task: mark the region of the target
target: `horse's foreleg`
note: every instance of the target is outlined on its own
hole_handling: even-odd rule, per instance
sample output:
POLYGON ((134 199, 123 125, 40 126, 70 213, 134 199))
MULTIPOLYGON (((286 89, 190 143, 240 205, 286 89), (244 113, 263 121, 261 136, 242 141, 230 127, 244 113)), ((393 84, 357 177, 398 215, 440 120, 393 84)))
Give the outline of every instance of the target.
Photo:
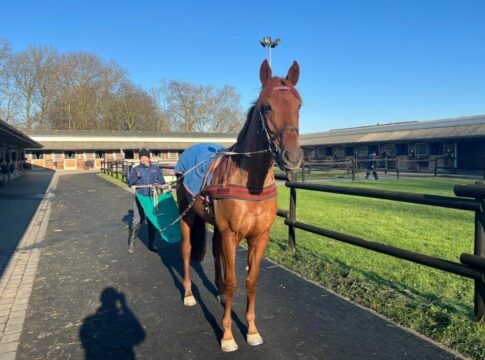
POLYGON ((215 274, 215 283, 218 290, 218 295, 219 299, 223 292, 222 266, 221 263, 221 237, 219 231, 215 228, 214 230, 212 251, 213 251, 214 262, 215 274))
POLYGON ((180 224, 182 237, 182 246, 181 244, 183 261, 184 276, 183 283, 185 291, 184 294, 184 306, 192 306, 196 304, 196 302, 191 290, 190 269, 190 261, 191 247, 190 238, 191 226, 194 220, 194 214, 190 213, 185 217, 181 220, 180 224))
POLYGON ((222 322, 224 332, 221 342, 221 350, 228 352, 238 350, 238 347, 234 339, 232 331, 232 318, 231 318, 233 299, 236 289, 235 259, 236 253, 236 238, 234 233, 229 233, 231 234, 221 236, 221 251, 224 270, 224 279, 223 290, 225 298, 225 304, 222 322))
POLYGON ((255 310, 256 290, 258 285, 260 265, 269 241, 269 231, 255 238, 248 239, 248 259, 249 271, 246 279, 247 297, 247 304, 246 317, 248 328, 247 341, 249 345, 254 346, 262 344, 263 340, 258 331, 255 322, 255 310))

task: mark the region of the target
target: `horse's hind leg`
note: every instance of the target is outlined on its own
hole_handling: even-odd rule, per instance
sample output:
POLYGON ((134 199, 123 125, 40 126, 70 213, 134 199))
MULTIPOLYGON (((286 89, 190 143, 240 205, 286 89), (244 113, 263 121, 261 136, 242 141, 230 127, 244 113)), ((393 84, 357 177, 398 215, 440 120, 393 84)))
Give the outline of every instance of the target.
POLYGON ((258 331, 255 322, 255 312, 256 290, 258 285, 260 266, 262 260, 269 241, 269 232, 266 232, 254 238, 248 239, 248 261, 249 269, 246 281, 247 295, 247 304, 246 317, 248 328, 247 341, 249 345, 254 346, 262 344, 263 340, 258 331))
POLYGON ((185 289, 184 296, 184 306, 192 306, 196 304, 196 302, 191 290, 190 269, 190 259, 191 249, 190 236, 192 223, 193 223, 195 214, 193 212, 190 212, 181 220, 180 224, 182 237, 182 251, 184 274, 183 284, 185 289))
MULTIPOLYGON (((180 224, 182 238, 181 251, 182 249, 183 266, 184 272, 183 276, 184 278, 183 283, 185 291, 184 292, 184 305, 188 306, 192 306, 196 304, 196 302, 191 290, 190 269, 191 241, 190 243, 191 233, 191 229, 194 222, 195 216, 193 209, 192 209, 181 219, 180 224)), ((183 213, 189 205, 188 195, 181 183, 177 187, 177 200, 180 213, 183 213)))

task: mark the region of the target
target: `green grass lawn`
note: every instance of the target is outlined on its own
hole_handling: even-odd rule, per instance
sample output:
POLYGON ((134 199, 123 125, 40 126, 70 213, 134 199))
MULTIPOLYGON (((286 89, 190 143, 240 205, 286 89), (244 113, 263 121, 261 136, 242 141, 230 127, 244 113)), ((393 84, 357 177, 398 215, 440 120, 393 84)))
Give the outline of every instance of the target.
POLYGON ((119 179, 115 179, 117 178, 101 172, 97 174, 100 177, 108 181, 121 187, 126 188, 127 186, 127 184, 122 181, 121 178, 121 176, 119 179))
MULTIPOLYGON (((357 302, 373 309, 405 326, 416 330, 474 359, 485 359, 485 330, 473 321, 473 281, 451 274, 302 231, 296 230, 297 249, 295 253, 287 250, 287 227, 279 217, 273 226, 268 256, 308 278, 316 281, 357 302)), ((344 195, 297 190, 297 220, 303 222, 409 250, 457 262, 461 253, 473 253, 474 233, 474 213, 464 211, 344 195)), ((453 196, 453 184, 474 183, 469 180, 434 178, 412 179, 346 182, 333 184, 340 185, 453 196)), ((288 209, 290 190, 282 186, 279 189, 279 208, 288 209)))

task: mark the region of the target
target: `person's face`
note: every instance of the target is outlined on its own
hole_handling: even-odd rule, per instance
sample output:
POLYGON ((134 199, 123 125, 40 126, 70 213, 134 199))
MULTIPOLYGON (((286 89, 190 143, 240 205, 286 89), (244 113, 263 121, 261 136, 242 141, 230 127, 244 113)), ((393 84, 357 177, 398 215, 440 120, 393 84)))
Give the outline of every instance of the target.
POLYGON ((147 156, 141 156, 140 160, 141 164, 146 165, 146 166, 149 165, 149 157, 147 156))

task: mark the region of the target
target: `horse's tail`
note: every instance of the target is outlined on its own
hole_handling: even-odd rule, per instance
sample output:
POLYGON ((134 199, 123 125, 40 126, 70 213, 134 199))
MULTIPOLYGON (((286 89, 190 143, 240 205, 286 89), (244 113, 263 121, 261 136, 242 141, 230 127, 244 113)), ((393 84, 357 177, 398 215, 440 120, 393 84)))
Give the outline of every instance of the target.
POLYGON ((194 213, 194 219, 192 227, 190 232, 191 254, 190 256, 192 261, 201 262, 204 258, 206 250, 206 223, 201 217, 194 213))
MULTIPOLYGON (((205 221, 199 216, 192 207, 187 215, 190 218, 193 214, 194 218, 192 223, 188 223, 190 227, 191 260, 200 262, 204 259, 206 244, 206 228, 205 221)), ((191 196, 187 192, 181 180, 181 175, 177 173, 177 201, 180 213, 182 214, 190 206, 191 196)))

